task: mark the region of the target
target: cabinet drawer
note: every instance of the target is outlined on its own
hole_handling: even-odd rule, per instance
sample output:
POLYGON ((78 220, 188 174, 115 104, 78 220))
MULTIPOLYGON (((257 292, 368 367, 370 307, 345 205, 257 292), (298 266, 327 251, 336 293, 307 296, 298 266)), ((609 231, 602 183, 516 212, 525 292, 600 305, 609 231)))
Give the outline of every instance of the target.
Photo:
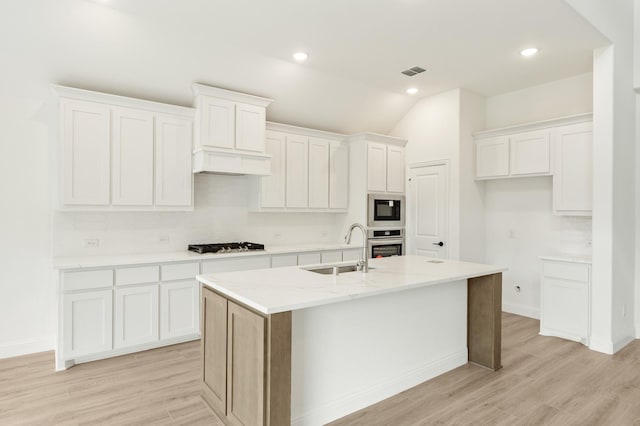
POLYGON ((64 272, 62 277, 63 291, 68 291, 99 288, 110 287, 113 285, 113 270, 93 270, 90 271, 64 272))
POLYGON ((340 262, 343 260, 342 255, 342 251, 327 251, 321 253, 321 263, 331 263, 340 262))
POLYGON ((236 271, 271 268, 271 263, 270 256, 266 255, 262 256, 244 256, 226 259, 203 262, 202 267, 202 274, 229 272, 236 271))
POLYGON ((162 281, 168 281, 184 279, 195 279, 195 277, 199 272, 199 262, 194 262, 192 263, 184 263, 165 265, 161 265, 161 277, 162 281))
POLYGON ((314 264, 320 264, 321 262, 321 255, 318 251, 313 253, 302 253, 298 254, 298 265, 300 266, 314 264))
POLYGON ((297 266, 298 259, 297 254, 281 254, 279 255, 272 255, 271 260, 271 267, 273 268, 293 266, 297 266))
POLYGON ((116 273, 115 280, 116 286, 157 282, 159 281, 159 265, 153 265, 151 266, 137 267, 116 269, 116 273))
POLYGON ((546 277, 550 277, 575 281, 585 282, 589 281, 589 264, 583 264, 546 261, 543 265, 543 275, 546 277))

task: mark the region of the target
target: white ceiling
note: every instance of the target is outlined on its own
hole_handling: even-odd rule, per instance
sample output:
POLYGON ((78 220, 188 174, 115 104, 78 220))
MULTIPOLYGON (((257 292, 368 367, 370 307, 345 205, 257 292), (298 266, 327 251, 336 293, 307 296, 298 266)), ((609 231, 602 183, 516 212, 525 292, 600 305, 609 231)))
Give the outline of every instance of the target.
POLYGON ((267 112, 270 120, 348 133, 366 130, 387 133, 418 98, 460 87, 489 96, 591 71, 592 49, 607 42, 562 0, 161 0, 19 0, 0 4, 0 50, 5 78, 0 81, 0 93, 41 97, 50 82, 186 105, 191 103, 190 84, 196 81, 276 99, 267 112), (430 70, 411 78, 399 72, 416 64, 430 70), (517 53, 523 48, 534 45, 542 50, 538 56, 526 59, 517 53), (290 58, 295 50, 306 50, 310 56, 306 63, 298 64, 290 58), (409 85, 421 89, 414 98, 403 92, 409 85))

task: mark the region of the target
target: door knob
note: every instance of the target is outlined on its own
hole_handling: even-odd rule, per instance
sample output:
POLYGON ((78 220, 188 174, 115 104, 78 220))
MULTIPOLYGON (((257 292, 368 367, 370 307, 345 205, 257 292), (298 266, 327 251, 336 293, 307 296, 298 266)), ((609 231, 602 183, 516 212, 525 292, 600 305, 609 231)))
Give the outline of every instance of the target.
POLYGON ((444 243, 441 241, 437 243, 431 243, 434 245, 440 246, 440 247, 444 246, 444 243))

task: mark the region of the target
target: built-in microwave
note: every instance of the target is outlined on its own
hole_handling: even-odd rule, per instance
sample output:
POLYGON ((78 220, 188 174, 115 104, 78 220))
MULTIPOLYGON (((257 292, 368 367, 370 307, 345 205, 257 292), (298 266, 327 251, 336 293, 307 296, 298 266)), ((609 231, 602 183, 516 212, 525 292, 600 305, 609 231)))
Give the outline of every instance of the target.
POLYGON ((368 227, 403 227, 405 224, 405 197, 400 195, 376 194, 368 194, 368 227))

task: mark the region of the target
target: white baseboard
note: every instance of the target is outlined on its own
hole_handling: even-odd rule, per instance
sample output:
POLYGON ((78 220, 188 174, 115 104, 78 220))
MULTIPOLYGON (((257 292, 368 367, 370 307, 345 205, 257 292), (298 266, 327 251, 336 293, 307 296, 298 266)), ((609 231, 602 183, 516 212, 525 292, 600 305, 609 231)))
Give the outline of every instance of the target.
POLYGON ((291 424, 295 426, 308 425, 321 425, 337 419, 383 400, 460 366, 468 363, 468 353, 466 348, 441 359, 408 371, 400 376, 381 382, 362 391, 354 393, 344 398, 306 412, 302 415, 293 419, 291 424))
POLYGON ((616 353, 630 343, 635 340, 635 338, 634 333, 629 333, 627 336, 613 344, 613 352, 616 353))
POLYGON ((540 308, 535 308, 525 305, 514 304, 508 303, 503 302, 502 306, 502 310, 505 312, 527 317, 535 319, 540 319, 540 308))
POLYGON ((591 336, 590 340, 589 349, 603 353, 613 355, 635 339, 634 333, 629 333, 624 337, 615 342, 612 341, 606 338, 601 338, 598 336, 591 336))
POLYGON ((144 351, 157 348, 191 341, 200 339, 201 335, 199 334, 192 334, 184 336, 168 339, 153 342, 124 348, 116 349, 110 351, 81 356, 71 359, 56 359, 56 371, 61 371, 71 367, 77 364, 95 361, 108 358, 115 357, 132 353, 144 351))
POLYGON ((8 358, 53 350, 55 346, 53 337, 39 337, 41 338, 28 339, 28 340, 4 343, 0 344, 0 359, 8 358))

